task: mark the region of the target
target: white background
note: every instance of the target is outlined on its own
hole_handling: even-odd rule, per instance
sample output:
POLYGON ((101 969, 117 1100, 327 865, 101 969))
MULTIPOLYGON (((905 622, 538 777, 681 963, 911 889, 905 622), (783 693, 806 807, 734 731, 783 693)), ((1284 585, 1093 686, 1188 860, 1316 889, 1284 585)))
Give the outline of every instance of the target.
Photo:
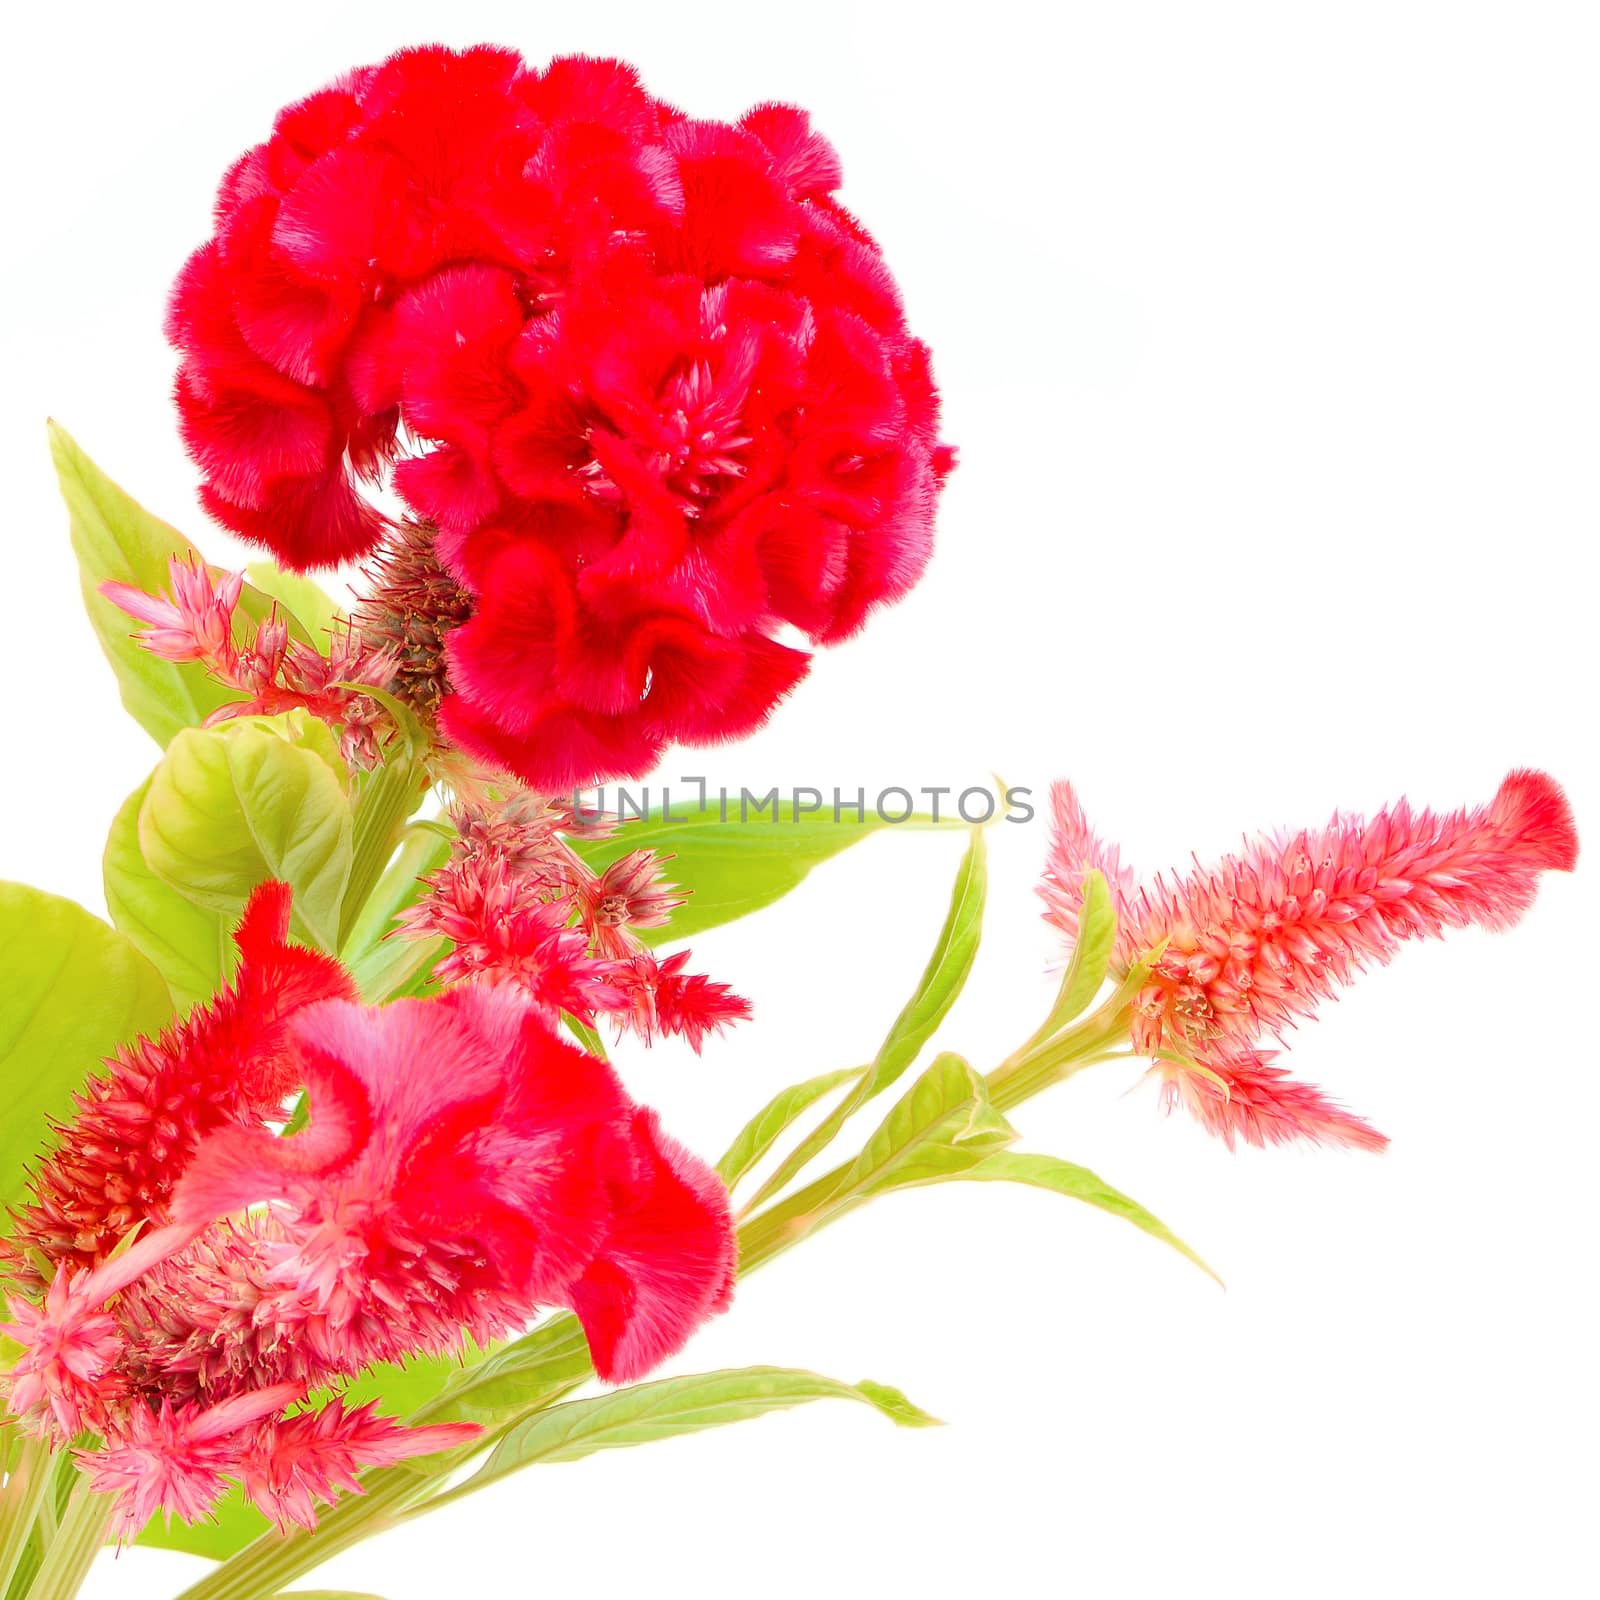
MULTIPOLYGON (((1514 763, 1557 773, 1592 836, 1600 811, 1592 716, 1600 350, 1596 44, 1584 5, 1023 6, 340 4, 38 7, 8 23, 0 134, 5 174, 3 451, 7 720, 0 872, 97 905, 100 834, 155 752, 121 712, 83 620, 41 423, 56 414, 117 478, 221 557, 239 557, 199 515, 166 400, 174 361, 159 335, 166 285, 206 224, 215 178, 284 104, 347 66, 431 37, 629 56, 656 92, 700 114, 730 117, 761 98, 802 102, 844 153, 847 200, 879 235, 936 362, 962 464, 945 497, 933 570, 909 600, 827 658, 766 732, 738 749, 673 757, 666 769, 756 786, 1078 781, 1094 818, 1150 869, 1230 849, 1245 828, 1321 821, 1334 807, 1481 802, 1514 763)), ((1523 928, 1411 949, 1295 1040, 1294 1065, 1394 1136, 1388 1156, 1225 1151, 1110 1069, 1020 1113, 1027 1144, 1084 1161, 1152 1207, 1217 1265, 1228 1292, 1120 1223, 1035 1192, 949 1187, 889 1199, 760 1275, 676 1369, 771 1361, 896 1383, 952 1426, 902 1433, 863 1410, 831 1406, 526 1476, 339 1559, 316 1581, 388 1596, 1061 1592, 1099 1597, 1593 1594, 1595 986, 1593 864, 1549 884, 1523 928)), ((830 864, 778 910, 698 942, 700 963, 754 999, 759 1019, 695 1058, 672 1048, 629 1059, 632 1087, 708 1154, 779 1084, 869 1055, 919 971, 944 905, 956 841, 894 835, 830 864)), ((997 827, 986 952, 943 1040, 989 1066, 1039 1020, 1053 951, 1031 896, 1044 830, 997 827)), ((137 1550, 100 1569, 96 1595, 169 1595, 199 1563, 137 1550)))

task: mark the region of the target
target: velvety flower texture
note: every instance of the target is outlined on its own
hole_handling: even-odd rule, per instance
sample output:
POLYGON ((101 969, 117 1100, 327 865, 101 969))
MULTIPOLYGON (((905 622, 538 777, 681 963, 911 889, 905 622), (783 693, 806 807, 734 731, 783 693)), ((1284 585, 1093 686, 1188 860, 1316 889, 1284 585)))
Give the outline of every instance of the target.
POLYGON ((799 109, 762 105, 734 124, 692 119, 650 96, 624 64, 567 57, 535 71, 509 50, 424 48, 357 71, 280 114, 271 138, 238 161, 218 191, 216 236, 191 259, 175 288, 168 331, 183 358, 176 391, 185 439, 206 476, 205 500, 218 519, 300 568, 362 556, 396 535, 358 486, 387 474, 473 602, 473 616, 446 639, 449 681, 439 721, 469 751, 545 789, 648 770, 665 741, 709 742, 754 728, 807 669, 808 654, 777 637, 784 629, 833 642, 918 579, 928 555, 935 493, 949 465, 926 348, 908 333, 897 289, 873 240, 835 199, 839 159, 799 109))
POLYGON ((1093 868, 1105 875, 1119 919, 1112 971, 1122 978, 1144 954, 1163 948, 1134 1004, 1133 1043, 1156 1059, 1168 1091, 1220 1137, 1261 1145, 1297 1138, 1376 1149, 1387 1141, 1367 1123, 1286 1074, 1260 1040, 1283 1033, 1368 965, 1387 963, 1401 942, 1476 923, 1493 930, 1510 927, 1532 903, 1541 872, 1574 868, 1578 846, 1572 814, 1559 787, 1542 772, 1514 771, 1487 806, 1440 815, 1399 803, 1367 821, 1337 814, 1326 827, 1254 843, 1214 868, 1141 889, 1115 849, 1095 837, 1069 784, 1054 787, 1052 841, 1042 892, 1049 920, 1073 941, 1077 936, 1085 873, 1093 868))
POLYGON ((203 1137, 222 1126, 262 1127, 282 1116, 285 1098, 298 1082, 287 1024, 301 1009, 320 1000, 355 998, 355 983, 333 959, 287 942, 292 896, 287 884, 271 882, 254 892, 235 934, 239 960, 233 982, 155 1039, 141 1039, 126 1047, 75 1098, 72 1116, 57 1131, 55 1147, 33 1176, 31 1199, 14 1217, 1 1249, 8 1276, 28 1287, 42 1287, 51 1272, 97 1268, 127 1234, 140 1225, 170 1222, 171 1189, 203 1137))
POLYGON ((84 1095, 34 1182, 35 1200, 15 1218, 6 1263, 18 1287, 4 1331, 23 1348, 4 1385, 9 1410, 29 1429, 65 1444, 87 1429, 102 1443, 79 1453, 97 1488, 119 1495, 119 1528, 130 1535, 156 1510, 201 1516, 232 1476, 278 1524, 312 1522, 315 1503, 351 1486, 359 1470, 467 1443, 478 1430, 454 1424, 412 1429, 335 1397, 311 1407, 306 1396, 344 1382, 375 1361, 442 1352, 520 1331, 543 1307, 570 1306, 580 1318, 601 1377, 631 1380, 671 1353, 731 1295, 736 1257, 726 1190, 713 1172, 662 1133, 653 1112, 633 1104, 606 1063, 558 1039, 532 998, 510 985, 461 984, 434 998, 363 1008, 336 962, 286 943, 289 890, 269 883, 255 893, 240 926, 236 983, 159 1038, 126 1049, 84 1095), (276 1129, 297 1090, 308 1093, 309 1125, 291 1136, 276 1129))

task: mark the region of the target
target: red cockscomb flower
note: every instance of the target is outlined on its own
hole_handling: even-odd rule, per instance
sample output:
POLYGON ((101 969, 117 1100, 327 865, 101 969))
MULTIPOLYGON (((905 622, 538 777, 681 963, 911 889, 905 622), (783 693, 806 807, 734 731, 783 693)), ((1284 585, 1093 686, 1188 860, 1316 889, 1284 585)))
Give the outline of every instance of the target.
POLYGON ((175 1213, 195 1225, 265 1201, 273 1203, 282 1238, 268 1245, 270 1291, 253 1309, 253 1321, 276 1325, 283 1343, 305 1343, 342 1368, 458 1345, 464 1329, 483 1342, 520 1328, 536 1306, 569 1305, 582 1320, 600 1376, 628 1381, 666 1357, 731 1294, 735 1250, 726 1192, 715 1174, 660 1132, 653 1112, 634 1105, 607 1064, 557 1038, 532 1001, 510 988, 467 985, 427 1000, 400 1000, 378 1009, 333 1002, 303 1013, 293 1031, 311 1103, 311 1127, 290 1139, 248 1129, 219 1130, 202 1144, 177 1187, 175 1213))
POLYGON ((948 466, 926 348, 908 332, 896 287, 873 240, 832 196, 841 178, 836 154, 799 109, 761 106, 735 125, 690 119, 649 95, 626 65, 571 57, 534 71, 508 50, 422 48, 359 71, 280 114, 272 137, 234 165, 218 191, 216 236, 189 261, 175 289, 168 332, 183 356, 176 392, 186 441, 206 475, 205 500, 220 521, 302 568, 362 556, 395 534, 357 485, 392 468, 393 486, 426 526, 474 609, 445 641, 450 692, 438 708, 442 729, 471 753, 548 790, 648 770, 664 743, 717 741, 753 729, 806 670, 809 656, 775 637, 784 629, 836 641, 917 580, 928 556, 935 493, 948 466))
POLYGON ((1263 1036, 1279 1037, 1368 965, 1387 963, 1402 941, 1476 923, 1495 930, 1511 926, 1532 903, 1542 871, 1573 869, 1579 848, 1572 815, 1560 788, 1542 772, 1514 771, 1486 807, 1440 815, 1399 803, 1369 820, 1337 814, 1326 827, 1253 844, 1215 868, 1141 889, 1115 850, 1093 835, 1069 784, 1053 789, 1053 833, 1042 893, 1049 921, 1076 940, 1086 871, 1104 874, 1119 918, 1112 968, 1120 978, 1147 952, 1162 950, 1134 1004, 1133 1044, 1156 1056, 1169 1101, 1181 1101, 1215 1134, 1261 1146, 1298 1137, 1371 1149, 1387 1143, 1382 1135, 1273 1063, 1276 1052, 1258 1048, 1263 1036))
POLYGON ((18 1212, 2 1249, 13 1278, 39 1287, 41 1261, 73 1270, 95 1267, 137 1224, 166 1222, 173 1183, 203 1134, 226 1125, 261 1126, 282 1114, 285 1097, 298 1082, 289 1058, 288 1022, 301 1008, 320 1000, 354 998, 355 983, 335 960, 287 941, 292 891, 281 882, 267 882, 253 892, 235 934, 240 963, 232 983, 155 1039, 141 1039, 124 1048, 75 1098, 73 1117, 59 1129, 55 1148, 33 1177, 31 1201, 18 1212))

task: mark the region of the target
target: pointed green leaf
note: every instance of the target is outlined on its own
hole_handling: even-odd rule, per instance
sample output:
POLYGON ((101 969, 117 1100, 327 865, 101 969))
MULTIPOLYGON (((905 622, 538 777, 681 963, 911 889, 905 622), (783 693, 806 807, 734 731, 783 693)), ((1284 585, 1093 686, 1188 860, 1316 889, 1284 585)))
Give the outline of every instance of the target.
POLYGON ((192 903, 234 920, 254 887, 270 877, 284 880, 293 887, 295 928, 326 952, 338 951, 341 904, 351 871, 353 822, 345 769, 325 725, 297 710, 281 716, 240 718, 207 730, 186 729, 177 734, 153 775, 139 815, 139 846, 153 873, 192 903))
POLYGON ((1144 1207, 1105 1182, 1088 1169, 1049 1155, 1024 1152, 1000 1151, 964 1172, 963 1178, 976 1181, 1000 1181, 1030 1185, 1090 1204, 1121 1218, 1177 1250, 1214 1278, 1218 1277, 1205 1261, 1144 1207))
POLYGON ((18 884, 0 883, 0 970, 6 977, 0 992, 0 1211, 18 1201, 26 1186, 25 1170, 48 1143, 48 1120, 66 1115, 72 1097, 118 1046, 137 1035, 158 1032, 172 1017, 171 999, 159 972, 125 937, 70 901, 18 884))
POLYGON ((758 1163, 787 1128, 812 1105, 833 1089, 864 1074, 867 1068, 850 1068, 824 1073, 782 1090, 747 1123, 718 1163, 717 1170, 730 1189, 758 1163))
POLYGON ((857 1199, 903 1187, 938 1181, 964 1173, 1013 1141, 1016 1133, 990 1102, 984 1078, 958 1055, 943 1053, 907 1090, 844 1173, 833 1195, 857 1199))
POLYGON ((983 834, 974 828, 957 874, 947 914, 935 947, 914 994, 902 1010, 860 1084, 785 1159, 751 1199, 751 1207, 776 1194, 833 1140, 848 1118, 866 1102, 897 1081, 941 1023, 962 990, 975 958, 980 938, 987 883, 986 850, 983 834))
POLYGON ((161 973, 179 1012, 214 994, 227 974, 231 958, 228 919, 216 912, 193 904, 153 873, 139 846, 138 817, 152 780, 148 780, 124 802, 110 828, 103 860, 104 893, 113 924, 161 973))
MULTIPOLYGON (((105 475, 57 423, 49 427, 51 449, 63 497, 69 510, 71 542, 78 562, 83 603, 100 645, 117 678, 124 707, 159 744, 166 745, 179 730, 200 725, 216 709, 241 697, 215 682, 198 663, 166 663, 149 653, 131 637, 140 625, 102 595, 98 586, 109 581, 123 582, 153 594, 167 591, 170 555, 194 556, 194 547, 173 528, 148 512, 105 475)), ((260 620, 270 612, 271 601, 247 584, 239 605, 244 615, 260 620)))
POLYGON ((937 1421, 894 1390, 872 1383, 853 1385, 799 1370, 757 1367, 713 1372, 636 1385, 547 1408, 510 1429, 463 1489, 477 1489, 527 1465, 573 1461, 606 1449, 629 1447, 738 1422, 819 1399, 844 1399, 866 1404, 901 1426, 933 1426, 937 1421))
POLYGON ((1105 982, 1116 937, 1118 921, 1106 879, 1098 870, 1091 870, 1085 877, 1077 940, 1051 1012, 1034 1038, 1041 1039, 1072 1022, 1086 1010, 1105 982))
POLYGON ((547 1319, 528 1333, 492 1352, 483 1362, 453 1375, 438 1395, 410 1419, 414 1422, 471 1421, 493 1427, 553 1402, 594 1376, 587 1340, 577 1319, 569 1313, 559 1313, 547 1319))
POLYGON ((793 802, 777 802, 764 814, 749 813, 740 821, 738 797, 730 797, 728 818, 724 820, 719 806, 700 808, 676 800, 667 816, 657 809, 642 820, 624 822, 605 838, 571 840, 579 855, 598 871, 635 849, 650 849, 671 860, 666 875, 690 894, 665 928, 641 931, 645 943, 656 944, 684 939, 767 906, 796 888, 815 866, 885 827, 909 830, 947 826, 919 816, 897 824, 886 823, 870 812, 863 821, 843 812, 836 821, 831 812, 797 812, 793 802))

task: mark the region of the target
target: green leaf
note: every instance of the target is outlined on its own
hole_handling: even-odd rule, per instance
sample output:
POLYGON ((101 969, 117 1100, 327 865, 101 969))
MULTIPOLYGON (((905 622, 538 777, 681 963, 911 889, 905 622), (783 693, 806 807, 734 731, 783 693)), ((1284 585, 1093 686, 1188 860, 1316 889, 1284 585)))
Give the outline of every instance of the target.
POLYGON ((48 1142, 48 1121, 68 1113, 72 1094, 82 1088, 106 1056, 135 1035, 158 1032, 171 1018, 171 998, 159 972, 125 937, 70 901, 18 884, 0 883, 0 970, 6 977, 0 996, 0 1208, 17 1204, 26 1187, 26 1168, 48 1142))
POLYGON ((562 1023, 586 1052, 601 1060, 607 1060, 608 1056, 603 1039, 597 1030, 569 1013, 562 1012, 562 1023))
POLYGON ((1118 1216, 1177 1250, 1220 1283, 1220 1279, 1202 1258, 1141 1205, 1108 1184, 1088 1169, 1049 1155, 1021 1152, 999 1151, 960 1175, 972 1181, 997 1181, 1026 1184, 1079 1200, 1118 1216))
POLYGON ((780 1190, 832 1141, 849 1117, 868 1101, 898 1080, 938 1027, 961 992, 974 961, 980 938, 987 883, 986 849, 982 832, 973 830, 953 887, 949 907, 938 941, 913 995, 903 1008, 859 1085, 805 1138, 764 1183, 749 1204, 757 1205, 780 1190))
POLYGON ((1085 876, 1077 940, 1051 1012, 1034 1038, 1042 1039, 1073 1021, 1087 1009, 1105 982, 1116 937, 1118 921, 1106 879, 1098 870, 1092 870, 1085 876))
POLYGON ((364 1592, 321 1590, 310 1591, 302 1590, 282 1591, 274 1600, 379 1600, 379 1597, 364 1592))
POLYGON ((730 1189, 759 1162, 785 1130, 814 1103, 845 1082, 862 1077, 867 1068, 851 1068, 824 1073, 784 1089, 763 1107, 743 1128, 718 1163, 717 1170, 730 1189))
POLYGON ((805 1371, 768 1367, 725 1370, 640 1384, 556 1406, 540 1412, 509 1430, 463 1489, 476 1489, 528 1465, 574 1461, 605 1449, 624 1448, 726 1425, 819 1399, 845 1399, 868 1405, 901 1426, 934 1426, 938 1422, 897 1391, 874 1383, 848 1384, 805 1371))
POLYGON ((944 1053, 910 1086, 844 1173, 833 1195, 835 1200, 848 1196, 854 1201, 895 1189, 946 1179, 966 1172, 1014 1140, 1016 1132, 990 1103, 985 1079, 958 1055, 944 1053))
POLYGON ((598 871, 631 851, 648 848, 671 860, 666 876, 690 894, 665 928, 640 931, 645 943, 656 944, 684 939, 734 920, 773 903, 797 887, 814 867, 884 827, 923 829, 947 826, 920 815, 898 824, 887 824, 871 813, 863 821, 843 814, 797 812, 792 801, 774 803, 771 816, 750 816, 741 823, 735 800, 725 822, 716 806, 696 809, 675 802, 668 817, 657 809, 642 820, 624 822, 605 838, 570 840, 579 855, 598 871))
MULTIPOLYGON (((200 725, 216 709, 241 697, 213 680, 199 663, 170 663, 153 656, 131 637, 140 625, 102 595, 98 586, 109 581, 123 582, 155 594, 168 590, 170 555, 194 556, 194 547, 173 528, 148 512, 105 475, 57 423, 49 424, 50 444, 60 489, 69 511, 71 541, 78 562, 83 603, 100 645, 117 678, 123 704, 136 721, 163 747, 181 729, 200 725)), ((239 605, 245 615, 261 621, 271 609, 268 598, 246 584, 239 605)))
POLYGON ((298 710, 278 717, 243 717, 208 730, 186 729, 177 734, 153 775, 138 818, 139 846, 153 873, 192 903, 233 920, 254 887, 267 878, 283 879, 294 889, 294 919, 297 930, 325 951, 338 951, 341 903, 351 870, 353 822, 346 773, 326 725, 298 710))
POLYGON ((309 578, 280 568, 274 563, 265 561, 249 564, 245 569, 245 575, 251 585, 270 600, 277 602, 282 612, 296 623, 307 638, 327 655, 329 637, 336 625, 342 623, 344 614, 336 602, 309 578))
POLYGON ((103 858, 104 893, 113 924, 161 973, 179 1012, 214 994, 226 975, 232 959, 228 920, 214 911, 193 904, 155 875, 145 860, 139 844, 137 819, 152 782, 148 780, 125 801, 112 823, 103 858))
POLYGON ((491 1353, 480 1363, 453 1375, 439 1394, 411 1420, 418 1422, 473 1421, 492 1428, 550 1403, 594 1377, 586 1335, 575 1317, 563 1312, 546 1320, 527 1334, 491 1353))
POLYGON ((913 996, 904 1007, 880 1049, 861 1092, 863 1102, 895 1082, 918 1055, 961 993, 978 951, 987 885, 986 853, 983 833, 974 830, 953 886, 948 912, 934 951, 913 996))

